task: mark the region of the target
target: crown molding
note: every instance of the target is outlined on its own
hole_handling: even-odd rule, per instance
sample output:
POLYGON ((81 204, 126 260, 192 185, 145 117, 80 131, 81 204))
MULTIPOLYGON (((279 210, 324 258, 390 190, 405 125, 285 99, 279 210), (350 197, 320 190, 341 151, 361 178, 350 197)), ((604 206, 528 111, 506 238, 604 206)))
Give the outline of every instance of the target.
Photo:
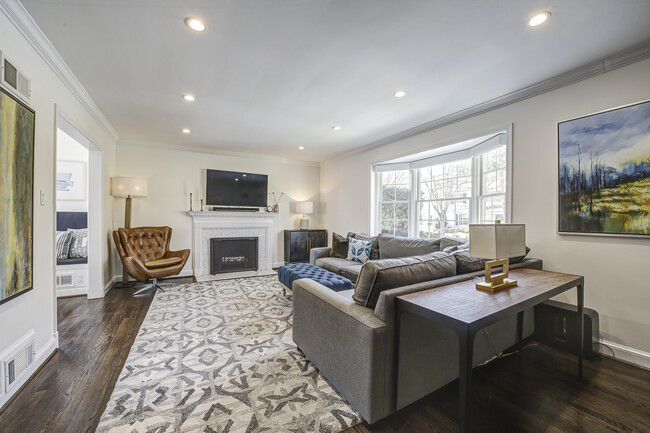
POLYGON ((650 58, 650 39, 641 43, 598 60, 521 89, 459 111, 368 144, 353 150, 336 155, 322 162, 334 161, 369 151, 379 147, 443 127, 523 100, 567 86, 586 79, 594 77, 645 59, 650 58))
POLYGON ((117 142, 121 138, 87 92, 60 55, 21 3, 17 0, 0 0, 0 9, 43 59, 82 105, 104 130, 110 136, 117 142))
POLYGON ((230 151, 213 148, 198 146, 179 145, 136 141, 122 139, 117 143, 118 147, 125 146, 137 146, 155 148, 177 151, 181 151, 208 154, 212 154, 222 156, 236 157, 248 159, 253 158, 265 159, 272 162, 299 165, 320 167, 320 162, 285 158, 270 155, 262 154, 239 152, 230 151))

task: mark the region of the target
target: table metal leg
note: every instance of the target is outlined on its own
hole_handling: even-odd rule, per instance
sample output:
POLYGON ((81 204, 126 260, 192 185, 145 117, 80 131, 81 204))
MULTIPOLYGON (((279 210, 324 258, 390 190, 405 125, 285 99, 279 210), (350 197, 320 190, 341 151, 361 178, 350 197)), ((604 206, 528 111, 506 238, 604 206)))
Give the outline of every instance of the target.
POLYGON ((517 314, 517 320, 516 341, 516 351, 520 351, 522 347, 523 332, 524 312, 525 311, 522 311, 517 314))
POLYGON ((473 349, 475 332, 471 331, 468 327, 457 332, 459 341, 460 368, 459 375, 459 398, 460 420, 460 432, 464 433, 469 431, 471 424, 471 385, 472 371, 473 349))
POLYGON ((582 377, 583 371, 583 363, 584 341, 584 289, 583 284, 577 285, 578 316, 579 314, 579 339, 578 337, 579 345, 578 351, 579 363, 579 377, 582 377))
POLYGON ((401 319, 402 313, 400 302, 398 299, 395 299, 395 303, 394 307, 395 311, 394 334, 394 350, 393 373, 393 401, 392 403, 394 412, 397 411, 398 386, 399 372, 399 360, 400 338, 401 319))

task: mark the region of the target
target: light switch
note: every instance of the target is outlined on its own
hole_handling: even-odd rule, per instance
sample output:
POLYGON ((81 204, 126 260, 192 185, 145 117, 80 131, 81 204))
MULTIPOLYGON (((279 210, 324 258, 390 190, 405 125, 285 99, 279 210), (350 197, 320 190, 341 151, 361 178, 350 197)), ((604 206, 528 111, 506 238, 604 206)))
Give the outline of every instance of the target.
POLYGON ((42 190, 40 190, 40 204, 41 206, 45 206, 46 205, 45 192, 42 190))

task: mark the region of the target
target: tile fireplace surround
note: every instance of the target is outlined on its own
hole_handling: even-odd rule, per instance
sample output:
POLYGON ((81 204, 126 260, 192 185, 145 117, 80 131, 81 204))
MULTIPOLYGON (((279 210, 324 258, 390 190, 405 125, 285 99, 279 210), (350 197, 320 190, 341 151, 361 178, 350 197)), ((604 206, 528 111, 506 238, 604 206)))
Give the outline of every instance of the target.
POLYGON ((275 239, 271 229, 277 214, 264 212, 209 211, 188 211, 187 215, 192 219, 193 246, 192 244, 194 275, 198 278, 203 276, 210 275, 209 259, 211 238, 228 237, 258 237, 258 270, 271 270, 273 266, 273 252, 275 248, 275 239))

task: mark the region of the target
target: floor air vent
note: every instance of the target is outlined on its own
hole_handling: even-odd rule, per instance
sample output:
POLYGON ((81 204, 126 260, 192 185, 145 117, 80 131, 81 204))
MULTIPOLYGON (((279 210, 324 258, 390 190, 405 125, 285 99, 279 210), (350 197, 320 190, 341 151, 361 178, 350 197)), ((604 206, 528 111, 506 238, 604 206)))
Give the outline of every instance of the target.
POLYGON ((12 386, 34 362, 34 349, 35 341, 33 331, 16 343, 7 357, 3 359, 5 375, 5 390, 9 390, 12 386))

